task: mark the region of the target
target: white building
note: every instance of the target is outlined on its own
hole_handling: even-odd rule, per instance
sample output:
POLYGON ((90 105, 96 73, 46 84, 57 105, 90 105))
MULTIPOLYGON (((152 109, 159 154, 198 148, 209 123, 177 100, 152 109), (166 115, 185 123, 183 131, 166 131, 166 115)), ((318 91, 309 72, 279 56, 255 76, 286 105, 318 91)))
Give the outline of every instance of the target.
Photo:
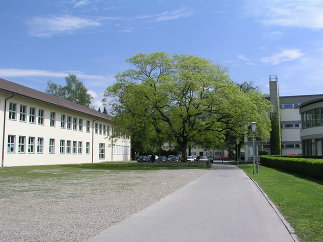
POLYGON ((303 103, 300 107, 300 111, 302 119, 302 125, 301 136, 303 148, 303 154, 307 156, 318 156, 323 157, 323 97, 318 99, 303 103))
POLYGON ((23 86, 0 78, 0 127, 1 167, 6 166, 15 166, 38 165, 82 163, 94 163, 106 161, 117 161, 130 160, 130 139, 126 138, 111 139, 112 128, 111 123, 111 117, 107 115, 90 108, 23 86))
MULTIPOLYGON (((278 83, 277 77, 270 77, 272 78, 269 83, 270 90, 270 94, 269 98, 273 105, 277 109, 280 114, 281 133, 282 147, 282 155, 297 154, 302 154, 302 147, 301 134, 302 124, 299 106, 303 103, 318 99, 323 98, 323 94, 306 95, 290 96, 279 96, 279 92, 278 83)), ((256 144, 257 154, 259 154, 262 150, 269 154, 270 154, 270 145, 269 141, 265 142, 261 140, 256 140, 256 144)), ((253 152, 252 142, 250 140, 246 142, 246 148, 249 152, 246 152, 246 160, 251 159, 253 152)))

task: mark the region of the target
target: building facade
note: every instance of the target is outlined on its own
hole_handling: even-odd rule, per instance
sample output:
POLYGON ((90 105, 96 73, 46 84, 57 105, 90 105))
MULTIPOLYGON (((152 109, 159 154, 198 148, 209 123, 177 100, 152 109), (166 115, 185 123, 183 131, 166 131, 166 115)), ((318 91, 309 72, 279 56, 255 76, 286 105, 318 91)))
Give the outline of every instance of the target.
POLYGON ((300 111, 302 123, 302 128, 300 134, 302 142, 303 154, 307 156, 323 156, 323 97, 318 99, 303 103, 300 107, 300 111))
MULTIPOLYGON (((280 116, 281 133, 282 153, 284 155, 295 154, 295 155, 303 153, 302 142, 301 138, 302 122, 300 111, 300 107, 303 103, 310 102, 317 99, 323 98, 323 94, 309 95, 287 96, 279 96, 279 90, 277 76, 269 81, 270 93, 269 99, 272 103, 277 112, 279 112, 280 116)), ((267 142, 257 138, 255 144, 256 154, 266 153, 270 155, 270 143, 268 140, 267 142)), ((246 146, 246 160, 250 160, 253 155, 253 148, 251 140, 245 140, 246 146)))
POLYGON ((130 160, 130 151, 131 147, 129 138, 122 137, 118 138, 111 138, 112 130, 111 117, 95 110, 68 101, 0 78, 0 126, 2 130, 0 137, 1 156, 1 166, 16 166, 39 165, 80 163, 94 163, 106 161, 117 161, 130 160))

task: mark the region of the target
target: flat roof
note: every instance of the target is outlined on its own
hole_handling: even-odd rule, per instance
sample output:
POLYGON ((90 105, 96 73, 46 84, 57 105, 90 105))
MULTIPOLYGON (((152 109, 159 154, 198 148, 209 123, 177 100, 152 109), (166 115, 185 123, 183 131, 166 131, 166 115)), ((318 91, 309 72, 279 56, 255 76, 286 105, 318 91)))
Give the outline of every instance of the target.
POLYGON ((323 98, 319 98, 317 99, 311 100, 307 102, 302 103, 300 106, 300 108, 307 106, 311 104, 323 101, 323 98))
POLYGON ((111 121, 112 117, 106 114, 100 112, 96 110, 64 99, 59 97, 42 92, 36 90, 16 83, 0 78, 0 90, 12 93, 17 95, 22 96, 39 101, 49 104, 64 108, 85 114, 87 114, 99 118, 111 121))

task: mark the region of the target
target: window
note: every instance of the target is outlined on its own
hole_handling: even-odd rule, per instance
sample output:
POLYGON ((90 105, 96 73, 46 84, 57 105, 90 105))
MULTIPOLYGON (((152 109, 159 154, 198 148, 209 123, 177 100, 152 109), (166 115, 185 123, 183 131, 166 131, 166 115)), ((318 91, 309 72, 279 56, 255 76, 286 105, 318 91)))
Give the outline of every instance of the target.
POLYGON ((77 118, 73 117, 73 130, 77 130, 77 118))
POLYGON ((71 120, 72 120, 71 116, 67 116, 67 129, 71 129, 71 120))
POLYGON ((80 140, 78 143, 78 154, 82 154, 82 143, 80 140))
POLYGON ((25 122, 26 120, 26 105, 20 105, 20 115, 19 119, 20 121, 25 122))
POLYGON ((99 133, 101 136, 102 132, 102 124, 99 124, 99 133))
POLYGON ((36 109, 34 107, 30 107, 29 112, 29 122, 31 123, 35 123, 35 117, 36 109))
POLYGON ((108 125, 107 127, 107 135, 109 135, 110 131, 110 127, 108 125))
POLYGON ((95 123, 95 134, 98 134, 98 123, 95 123))
POLYGON ((66 116, 63 114, 61 114, 61 128, 65 128, 65 124, 66 116))
POLYGON ((103 135, 106 135, 106 125, 103 125, 103 135))
POLYGON ((15 153, 15 135, 8 135, 8 148, 7 152, 10 153, 15 153))
POLYGON ((44 123, 44 110, 40 109, 38 111, 38 123, 39 125, 43 125, 44 123))
POLYGON ((87 120, 86 123, 86 132, 89 133, 90 131, 90 121, 87 120))
POLYGON ((76 154, 77 152, 77 141, 73 141, 73 154, 76 154))
POLYGON ((55 116, 56 116, 55 112, 51 112, 50 115, 50 126, 53 127, 55 126, 55 116))
POLYGON ((54 154, 55 152, 55 139, 49 139, 49 152, 50 154, 54 154))
POLYGON ((25 153, 25 149, 26 137, 24 136, 19 136, 18 145, 18 153, 25 153))
POLYGON ((28 142, 28 153, 34 153, 35 151, 34 147, 35 149, 35 137, 29 137, 28 142))
POLYGON ((104 159, 105 157, 105 143, 99 143, 99 159, 104 159))
POLYGON ((42 154, 43 152, 43 138, 39 137, 38 136, 37 145, 37 153, 42 154))
POLYGON ((90 152, 90 142, 86 142, 86 154, 89 154, 90 152))
POLYGON ((65 152, 65 140, 60 140, 60 154, 64 154, 65 152))
POLYGON ((72 141, 68 140, 66 142, 66 153, 69 154, 71 153, 71 142, 72 141))
POLYGON ((16 120, 16 103, 14 103, 10 102, 9 107, 9 119, 14 120, 16 120))
POLYGON ((83 119, 79 119, 79 123, 78 121, 79 125, 79 131, 83 131, 83 119))

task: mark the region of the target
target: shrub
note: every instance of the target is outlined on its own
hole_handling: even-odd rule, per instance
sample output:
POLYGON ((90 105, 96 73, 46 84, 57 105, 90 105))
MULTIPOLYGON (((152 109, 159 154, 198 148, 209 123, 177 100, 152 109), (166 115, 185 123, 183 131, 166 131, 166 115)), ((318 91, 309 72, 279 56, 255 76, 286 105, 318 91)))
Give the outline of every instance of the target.
POLYGON ((282 170, 296 173, 302 175, 308 176, 310 177, 323 179, 323 159, 304 158, 300 158, 292 156, 288 157, 289 156, 281 156, 275 155, 271 156, 267 155, 264 155, 259 157, 262 165, 274 168, 277 168, 282 170))

